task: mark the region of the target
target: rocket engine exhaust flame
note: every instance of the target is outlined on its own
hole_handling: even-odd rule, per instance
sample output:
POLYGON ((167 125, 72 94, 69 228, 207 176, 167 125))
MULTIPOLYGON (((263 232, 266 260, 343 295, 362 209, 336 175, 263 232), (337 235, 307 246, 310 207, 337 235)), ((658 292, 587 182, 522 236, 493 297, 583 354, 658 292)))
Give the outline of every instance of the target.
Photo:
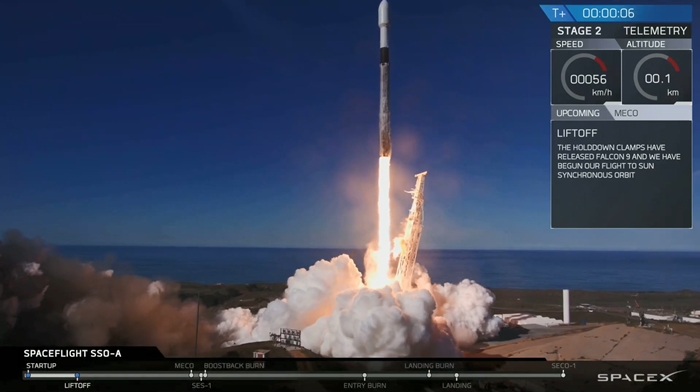
POLYGON ((373 269, 366 277, 366 283, 371 288, 380 288, 390 284, 392 280, 390 276, 390 266, 394 247, 392 244, 391 232, 390 191, 390 157, 379 157, 378 188, 378 247, 372 258, 374 264, 373 269))

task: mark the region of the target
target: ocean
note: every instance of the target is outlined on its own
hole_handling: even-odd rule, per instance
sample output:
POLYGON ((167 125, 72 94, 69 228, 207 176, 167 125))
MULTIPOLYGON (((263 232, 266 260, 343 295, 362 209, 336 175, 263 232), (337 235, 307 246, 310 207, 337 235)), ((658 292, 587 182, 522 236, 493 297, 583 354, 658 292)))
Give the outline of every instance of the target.
MULTIPOLYGON (((464 279, 472 279, 489 288, 559 289, 586 290, 655 291, 700 290, 700 252, 620 252, 598 251, 503 251, 481 250, 424 250, 419 253, 418 261, 426 266, 434 283, 458 282, 464 279)), ((160 247, 62 246, 57 249, 64 256, 93 262, 101 268, 114 269, 115 273, 132 274, 154 279, 211 284, 222 283, 285 282, 298 268, 307 268, 323 258, 327 260, 344 253, 350 254, 362 272, 363 250, 248 248, 160 247)))

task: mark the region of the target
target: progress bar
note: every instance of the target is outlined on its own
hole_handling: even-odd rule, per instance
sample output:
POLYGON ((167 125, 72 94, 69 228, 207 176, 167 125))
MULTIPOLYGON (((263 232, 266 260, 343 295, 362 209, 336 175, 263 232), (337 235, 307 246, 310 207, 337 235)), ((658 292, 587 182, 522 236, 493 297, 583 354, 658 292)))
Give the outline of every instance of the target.
POLYGON ((23 372, 23 379, 27 381, 34 380, 134 380, 188 380, 193 379, 206 380, 291 380, 310 379, 343 380, 395 380, 399 379, 426 380, 434 379, 441 380, 478 379, 562 379, 566 377, 564 370, 560 373, 475 373, 471 372, 453 373, 441 373, 391 372, 367 373, 345 372, 270 372, 266 371, 250 372, 192 372, 183 372, 43 372, 23 372))

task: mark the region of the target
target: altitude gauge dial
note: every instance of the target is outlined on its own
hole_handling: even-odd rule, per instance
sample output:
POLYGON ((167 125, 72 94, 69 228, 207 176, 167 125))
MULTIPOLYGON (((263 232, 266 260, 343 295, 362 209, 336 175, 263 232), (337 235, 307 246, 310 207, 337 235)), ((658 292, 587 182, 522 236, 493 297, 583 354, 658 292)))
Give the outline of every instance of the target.
POLYGON ((607 102, 619 102, 621 98, 620 77, 621 70, 620 51, 589 51, 583 52, 568 50, 552 50, 552 104, 601 104, 607 102))
POLYGON ((660 52, 638 51, 625 51, 623 55, 623 61, 625 72, 623 103, 632 104, 673 104, 677 102, 690 102, 692 98, 692 53, 689 49, 682 51, 666 51, 660 52))

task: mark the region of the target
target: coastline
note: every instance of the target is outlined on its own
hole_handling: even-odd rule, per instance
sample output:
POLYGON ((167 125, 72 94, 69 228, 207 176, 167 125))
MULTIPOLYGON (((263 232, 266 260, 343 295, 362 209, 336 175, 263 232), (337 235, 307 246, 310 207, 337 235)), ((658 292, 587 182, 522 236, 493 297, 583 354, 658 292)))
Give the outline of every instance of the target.
MULTIPOLYGON (((546 251, 538 250, 521 251, 499 250, 421 250, 419 254, 421 265, 427 269, 434 283, 457 283, 467 277, 488 288, 559 289, 581 290, 670 291, 689 289, 700 290, 700 252, 563 251, 559 250, 546 251)), ((321 260, 330 260, 343 254, 349 254, 362 274, 365 250, 252 248, 142 247, 86 247, 74 246, 55 248, 66 258, 90 261, 99 269, 113 269, 116 274, 141 276, 152 280, 181 281, 209 284, 226 283, 244 284, 253 282, 284 283, 300 269, 308 269, 321 260), (257 265, 264 268, 250 268, 257 265)))

